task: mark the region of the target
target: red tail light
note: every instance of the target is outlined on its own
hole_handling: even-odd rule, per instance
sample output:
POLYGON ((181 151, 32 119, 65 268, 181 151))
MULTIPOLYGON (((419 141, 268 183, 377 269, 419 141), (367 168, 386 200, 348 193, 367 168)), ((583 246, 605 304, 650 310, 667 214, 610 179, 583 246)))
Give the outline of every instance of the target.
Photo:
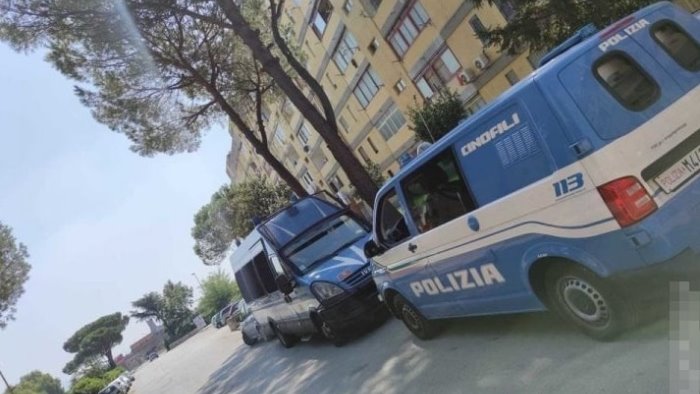
POLYGON ((599 192, 606 204, 621 227, 626 227, 638 222, 652 213, 658 208, 652 197, 648 194, 646 190, 635 177, 630 176, 618 179, 598 187, 599 192))

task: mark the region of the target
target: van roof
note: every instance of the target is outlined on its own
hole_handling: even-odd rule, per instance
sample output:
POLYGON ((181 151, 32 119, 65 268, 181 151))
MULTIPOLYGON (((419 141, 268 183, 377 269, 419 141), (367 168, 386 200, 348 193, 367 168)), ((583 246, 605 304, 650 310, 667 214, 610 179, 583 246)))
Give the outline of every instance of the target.
POLYGON ((582 54, 599 45, 603 38, 607 38, 613 33, 633 22, 649 14, 665 8, 676 6, 666 0, 648 6, 616 22, 594 34, 588 25, 582 33, 583 37, 577 42, 572 42, 567 49, 562 48, 566 42, 555 48, 542 59, 549 57, 543 65, 489 103, 476 114, 463 121, 450 132, 420 155, 409 163, 394 177, 381 188, 379 194, 384 194, 386 190, 395 187, 402 175, 413 170, 423 164, 448 146, 456 142, 462 131, 471 127, 485 118, 490 116, 505 102, 518 95, 524 90, 530 87, 533 82, 544 74, 555 73, 562 69, 582 54))

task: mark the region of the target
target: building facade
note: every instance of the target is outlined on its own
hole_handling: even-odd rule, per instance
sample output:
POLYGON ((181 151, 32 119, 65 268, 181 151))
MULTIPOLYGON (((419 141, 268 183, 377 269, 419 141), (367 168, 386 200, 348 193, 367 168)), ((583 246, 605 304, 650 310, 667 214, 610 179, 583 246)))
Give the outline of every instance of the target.
MULTIPOLYGON (((282 21, 294 27, 296 43, 305 54, 305 66, 320 82, 334 107, 341 136, 363 164, 377 164, 385 177, 391 177, 415 154, 416 142, 408 116, 409 108, 419 106, 445 88, 458 93, 470 115, 531 72, 536 61, 527 52, 509 55, 487 46, 476 34, 487 27, 505 24, 514 12, 512 1, 503 0, 477 9, 470 1, 456 0, 429 1, 425 0, 392 1, 388 0, 291 0, 286 2, 282 21)), ((351 192, 347 178, 321 139, 289 101, 266 107, 264 112, 272 151, 309 191, 323 190, 351 192)), ((257 156, 248 143, 238 137, 227 160, 227 172, 234 183, 253 176, 276 180, 276 174, 257 156)))

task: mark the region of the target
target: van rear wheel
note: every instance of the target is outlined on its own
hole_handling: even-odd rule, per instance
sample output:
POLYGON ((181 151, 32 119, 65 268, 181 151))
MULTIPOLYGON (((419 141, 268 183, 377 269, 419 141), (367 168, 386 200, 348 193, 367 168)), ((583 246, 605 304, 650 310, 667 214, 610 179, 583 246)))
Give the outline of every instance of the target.
POLYGON ((273 330, 281 345, 286 348, 290 348, 294 346, 298 342, 298 338, 290 334, 283 333, 279 327, 276 322, 273 321, 270 323, 273 330))
POLYGON ((402 296, 398 294, 394 296, 393 303, 394 310, 404 323, 407 328, 417 337, 422 340, 427 340, 433 338, 437 334, 439 329, 438 324, 425 318, 409 303, 402 296))
POLYGON ((566 320, 572 323, 589 336, 601 340, 612 339, 634 323, 635 315, 633 305, 626 306, 622 297, 612 289, 612 287, 601 278, 585 268, 571 265, 558 265, 549 269, 545 274, 545 285, 550 304, 557 313, 566 320))
POLYGON ((248 335, 245 331, 242 331, 242 339, 245 344, 249 346, 253 346, 257 341, 253 338, 248 335))

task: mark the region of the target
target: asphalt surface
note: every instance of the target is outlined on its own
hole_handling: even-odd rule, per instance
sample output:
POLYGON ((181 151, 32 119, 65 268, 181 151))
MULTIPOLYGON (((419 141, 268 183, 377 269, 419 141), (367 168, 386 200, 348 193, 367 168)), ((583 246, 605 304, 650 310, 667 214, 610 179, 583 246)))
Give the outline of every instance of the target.
POLYGON ((340 348, 319 339, 300 343, 291 349, 283 349, 276 340, 249 347, 242 343, 239 331, 208 328, 175 349, 139 369, 130 394, 163 393, 187 393, 208 394, 231 393, 615 393, 666 393, 669 386, 669 326, 667 317, 659 317, 611 342, 601 343, 583 336, 548 313, 540 313, 456 320, 450 323, 437 339, 421 341, 413 337, 399 320, 391 319, 370 333, 340 348))

